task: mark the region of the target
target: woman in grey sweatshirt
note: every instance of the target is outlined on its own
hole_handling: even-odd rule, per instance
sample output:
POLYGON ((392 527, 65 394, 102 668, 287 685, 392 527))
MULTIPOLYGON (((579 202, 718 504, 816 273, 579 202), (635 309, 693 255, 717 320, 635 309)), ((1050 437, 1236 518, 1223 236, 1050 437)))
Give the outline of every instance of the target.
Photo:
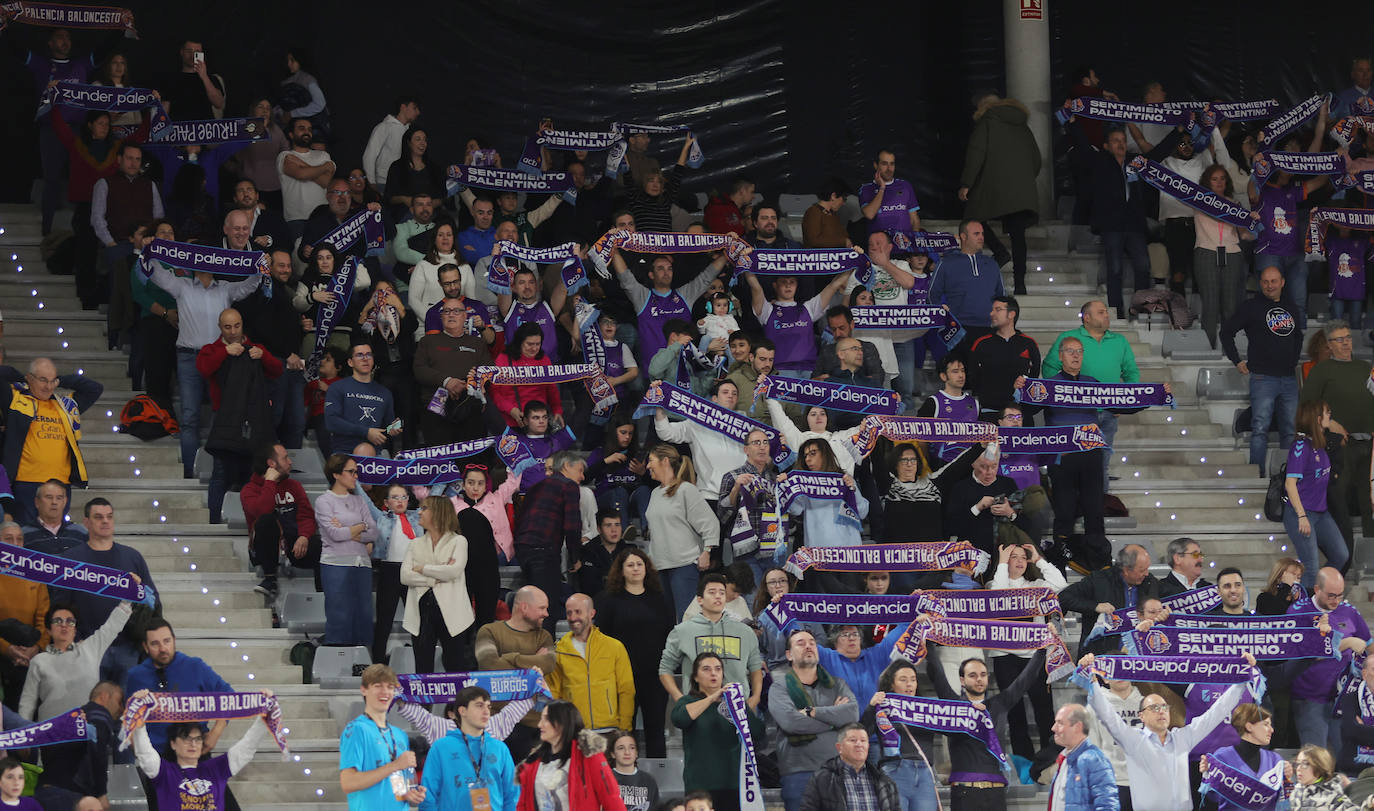
POLYGON ((647 551, 660 576, 674 608, 674 618, 681 617, 696 595, 698 574, 710 566, 710 550, 719 546, 720 525, 715 513, 696 486, 693 463, 670 444, 659 444, 649 451, 647 466, 648 474, 660 484, 652 492, 646 515, 649 538, 647 551))

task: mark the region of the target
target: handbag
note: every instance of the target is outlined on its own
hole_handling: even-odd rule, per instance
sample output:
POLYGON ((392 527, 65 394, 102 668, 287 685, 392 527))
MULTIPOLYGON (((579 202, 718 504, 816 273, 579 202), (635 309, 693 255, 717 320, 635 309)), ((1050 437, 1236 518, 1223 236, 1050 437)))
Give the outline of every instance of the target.
POLYGON ((1285 488, 1286 478, 1286 462, 1270 478, 1266 494, 1263 511, 1266 519, 1273 522, 1283 522, 1283 506, 1288 502, 1285 488))

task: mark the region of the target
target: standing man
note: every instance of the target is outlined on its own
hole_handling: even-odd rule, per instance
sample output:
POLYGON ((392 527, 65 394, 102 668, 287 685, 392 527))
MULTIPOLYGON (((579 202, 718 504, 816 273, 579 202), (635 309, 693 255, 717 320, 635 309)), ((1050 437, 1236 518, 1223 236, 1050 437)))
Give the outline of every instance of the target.
POLYGON ((313 149, 313 125, 309 119, 297 118, 292 121, 289 130, 290 150, 279 153, 276 159, 276 168, 281 179, 283 198, 283 213, 290 236, 293 240, 301 237, 307 220, 315 209, 326 202, 325 191, 336 172, 336 166, 327 151, 313 149))
MULTIPOLYGON (((516 591, 511 602, 511 618, 492 622, 479 628, 475 639, 474 652, 480 670, 499 670, 537 667, 544 673, 552 673, 556 665, 553 636, 542 625, 548 614, 548 596, 536 586, 526 585, 516 591)), ((523 760, 538 742, 540 713, 532 709, 509 734, 505 742, 512 756, 523 760)))
POLYGON ((738 683, 749 688, 748 705, 756 710, 762 698, 763 662, 757 645, 757 636, 750 627, 726 613, 727 583, 722 574, 703 574, 698 582, 697 601, 702 613, 688 617, 675 626, 667 638, 658 669, 660 682, 669 695, 671 705, 683 696, 685 685, 690 684, 692 663, 697 655, 708 651, 720 655, 724 669, 724 683, 738 683))
MULTIPOLYGON (((158 617, 144 628, 142 648, 147 658, 128 672, 127 690, 131 694, 144 690, 176 693, 233 692, 233 688, 204 660, 181 653, 176 648, 176 637, 170 622, 158 617)), ((211 752, 228 725, 227 720, 219 720, 207 729, 204 723, 198 725, 204 734, 203 755, 211 752)), ((161 752, 167 748, 170 723, 148 723, 147 730, 154 748, 161 752)))
POLYGON ((765 398, 755 398, 755 389, 759 378, 772 374, 776 352, 776 348, 772 340, 765 338, 755 338, 752 343, 746 363, 740 364, 727 375, 726 379, 736 384, 737 403, 754 403, 749 409, 742 412, 751 418, 772 426, 773 422, 767 407, 765 398))
MULTIPOLYGON (((553 454, 550 460, 553 473, 536 484, 528 491, 515 526, 514 543, 526 582, 542 589, 544 594, 561 594, 563 581, 562 547, 566 548, 569 571, 575 572, 580 566, 581 535, 580 484, 585 476, 586 462, 578 452, 564 450, 553 454)), ((552 634, 560 617, 545 615, 543 622, 544 628, 552 634)))
POLYGON ((62 485, 69 501, 72 484, 84 486, 88 477, 79 444, 81 435, 80 415, 95 403, 104 391, 102 385, 82 375, 59 377, 52 359, 40 356, 32 361, 24 378, 28 388, 0 383, 0 410, 5 430, 0 460, 11 477, 15 517, 22 523, 32 522, 36 515, 35 506, 39 488, 43 483, 54 480, 62 485), (60 386, 72 388, 72 396, 58 395, 55 390, 60 386))
POLYGON ((1166 552, 1166 557, 1170 566, 1170 574, 1159 581, 1158 596, 1162 599, 1213 584, 1202 576, 1204 555, 1197 541, 1187 537, 1180 537, 1169 542, 1166 552))
POLYGON ((404 135, 410 125, 420 116, 421 108, 415 95, 403 94, 395 100, 395 114, 389 114, 372 129, 363 153, 362 168, 384 199, 389 167, 400 158, 404 135))
POLYGON ((781 232, 779 228, 780 221, 778 208, 773 204, 764 202, 756 206, 753 212, 753 230, 746 240, 753 248, 772 249, 800 249, 802 245, 781 232))
POLYGON ((837 275, 816 295, 803 302, 796 301, 799 280, 793 276, 773 277, 772 285, 776 298, 769 301, 756 275, 751 271, 744 274, 751 291, 753 313, 763 327, 763 332, 776 348, 774 367, 778 375, 808 380, 815 367, 817 357, 814 322, 820 319, 834 296, 844 288, 853 271, 847 271, 837 275))
MULTIPOLYGON (((70 128, 77 129, 81 123, 84 112, 74 108, 57 107, 38 117, 40 158, 44 183, 41 201, 42 213, 42 235, 46 237, 51 231, 53 218, 63 199, 62 179, 68 165, 68 152, 51 125, 51 115, 65 115, 70 128)), ((35 95, 41 96, 48 87, 59 82, 87 83, 91 68, 95 66, 94 54, 77 57, 72 56, 72 41, 70 33, 66 28, 53 28, 48 36, 45 54, 30 50, 25 57, 25 65, 33 77, 35 95)))
MULTIPOLYGON (((976 397, 965 388, 967 376, 962 354, 951 353, 941 357, 937 365, 938 376, 942 383, 942 387, 925 400, 917 411, 917 416, 964 421, 977 421, 980 411, 976 397)), ((944 442, 934 445, 935 455, 947 462, 953 460, 970 447, 969 443, 944 442)))
MULTIPOLYGON (((1297 327, 1297 309, 1284 292, 1284 277, 1278 267, 1270 266, 1262 269, 1259 278, 1260 293, 1246 301, 1222 324, 1219 337, 1226 356, 1242 374, 1250 376, 1249 391, 1251 408, 1250 463, 1258 465, 1261 478, 1265 477, 1270 426, 1276 427, 1280 435, 1281 447, 1288 448, 1294 436, 1299 383, 1294 372, 1302 352, 1303 331, 1297 327), (1246 360, 1240 359, 1234 335, 1243 329, 1248 340, 1246 360)), ((1345 344, 1347 354, 1353 345, 1345 344)))
POLYGON ((1368 476, 1371 466, 1371 440, 1374 429, 1374 394, 1370 393, 1371 362, 1353 358, 1353 337, 1348 322, 1331 319, 1323 328, 1331 354, 1312 368, 1301 390, 1300 401, 1323 400, 1330 409, 1332 425, 1330 430, 1345 437, 1342 469, 1335 479, 1328 499, 1349 549, 1354 553, 1350 518, 1352 508, 1358 510, 1364 537, 1374 537, 1374 519, 1371 515, 1371 495, 1368 476))
POLYGON ((1301 745, 1324 746, 1338 758, 1342 757, 1341 721, 1333 717, 1333 704, 1338 698, 1336 687, 1339 676, 1346 671, 1353 656, 1365 653, 1370 637, 1370 630, 1358 609, 1344 599, 1345 581, 1340 572, 1332 567, 1324 567, 1317 572, 1312 594, 1291 604, 1287 613, 1324 612, 1332 630, 1341 633, 1340 659, 1292 660, 1285 668, 1285 674, 1293 677, 1290 690, 1293 718, 1301 745))
POLYGON ((68 549, 86 543, 87 537, 84 527, 71 521, 67 515, 68 499, 68 486, 59 480, 51 479, 39 485, 33 504, 36 513, 33 519, 23 530, 23 547, 53 555, 63 556, 68 549))
POLYGON ((1051 787, 1050 811, 1118 811, 1119 797, 1111 762, 1104 753, 1088 740, 1089 714, 1081 704, 1068 704, 1059 709, 1052 727, 1055 743, 1063 748, 1057 759, 1058 769, 1051 787))
POLYGON ((226 103, 223 81, 216 75, 210 73, 207 66, 205 50, 201 41, 188 39, 183 41, 179 50, 180 69, 169 81, 161 85, 163 102, 170 118, 177 121, 204 120, 217 117, 216 111, 223 111, 226 103))
POLYGON ((487 731, 491 716, 490 694, 484 688, 473 686, 460 689, 453 702, 457 716, 457 727, 433 744, 426 759, 421 786, 426 792, 426 808, 451 809, 477 809, 478 794, 484 795, 487 811, 515 811, 520 791, 510 750, 487 731))
POLYGON ((960 251, 941 256, 928 292, 928 304, 945 306, 964 328, 967 334, 963 343, 954 351, 966 350, 972 341, 992 331, 990 313, 994 299, 1006 295, 1000 270, 993 258, 983 254, 984 238, 984 225, 979 221, 966 219, 960 223, 958 235, 960 251))
POLYGON ((774 671, 768 697, 768 710, 783 735, 777 745, 777 759, 781 779, 783 804, 786 811, 798 811, 802 808, 803 796, 813 776, 825 762, 839 738, 839 731, 847 725, 857 723, 860 709, 850 687, 820 666, 816 639, 809 630, 797 629, 789 632, 786 656, 789 666, 774 671))
POLYGON ((994 419, 1006 407, 1014 404, 1014 384, 1018 377, 1036 378, 1041 374, 1041 354, 1036 341, 1018 329, 1019 304, 1013 296, 999 296, 994 299, 988 316, 992 332, 978 338, 972 343, 966 365, 967 388, 975 394, 980 405, 980 417, 985 420, 994 419))
MULTIPOLYGON (((689 323, 693 322, 691 305, 709 286, 726 265, 727 261, 723 253, 715 258, 698 276, 675 289, 672 285, 674 277, 673 258, 668 255, 654 255, 648 276, 651 287, 644 286, 637 280, 619 249, 612 251, 611 263, 620 286, 637 312, 638 348, 639 357, 648 360, 668 344, 663 328, 672 320, 677 319, 689 323)), ((647 376, 647 362, 643 368, 647 376)))
MULTIPOLYGON (((416 346, 412 368, 415 380, 419 384, 421 397, 438 394, 440 387, 447 393, 442 415, 427 408, 420 415, 420 428, 427 444, 436 445, 476 438, 485 434, 481 401, 468 393, 467 376, 476 367, 492 364, 487 339, 468 333, 469 318, 482 319, 470 313, 467 303, 460 297, 447 297, 439 303, 442 331, 425 335, 416 346)), ((457 287, 457 269, 450 265, 440 274, 455 277, 449 280, 457 287)), ((484 327, 482 334, 495 339, 490 327, 484 327)))
POLYGON ((367 443, 379 449, 395 435, 401 433, 401 427, 392 424, 395 418, 392 392, 373 380, 375 363, 371 344, 360 337, 350 348, 348 363, 353 375, 332 384, 327 391, 324 411, 326 427, 334 440, 334 448, 347 452, 360 444, 367 443))
POLYGON ((862 213, 869 221, 869 233, 877 231, 921 231, 920 208, 914 188, 909 182, 895 177, 896 157, 892 150, 880 149, 874 161, 874 179, 859 189, 859 200, 862 213))
MULTIPOLYGON (((8 624, 16 623, 33 631, 32 643, 27 646, 0 638, 0 685, 6 699, 5 714, 17 707, 28 673, 29 661, 49 646, 49 631, 45 619, 49 609, 49 594, 47 585, 6 575, 0 575, 0 619, 8 624)), ((12 522, 0 523, 0 545, 25 547, 22 527, 12 522)))
MULTIPOLYGON (((543 338, 542 351, 555 364, 560 362, 557 325, 567 299, 567 289, 560 281, 554 288, 547 302, 542 297, 538 278, 534 270, 522 264, 512 275, 511 294, 497 294, 498 310, 506 336, 513 336, 517 328, 525 323, 535 323, 540 327, 543 338)), ((512 232, 509 236, 513 239, 514 227, 503 220, 502 226, 512 232)), ((512 347, 512 351, 518 355, 520 347, 512 347)))
POLYGON ((469 206, 469 210, 473 217, 473 224, 458 234, 458 252, 468 266, 474 266, 481 258, 492 255, 492 249, 495 244, 495 227, 493 223, 495 212, 495 203, 490 197, 477 197, 469 206))
MULTIPOLYGON (((418 191, 412 195, 410 204, 411 218, 396 225, 395 237, 389 242, 396 260, 396 266, 393 271, 397 278, 408 281, 412 267, 424 259, 432 245, 434 236, 432 232, 437 225, 434 213, 434 199, 429 193, 418 191)), ((422 313, 416 312, 417 319, 422 317, 422 313)))
POLYGON ((1081 630, 1080 650, 1086 653, 1109 653, 1115 651, 1117 642, 1107 637, 1100 638, 1089 644, 1087 640, 1097 620, 1098 615, 1110 614, 1119 609, 1137 607, 1147 598, 1157 598, 1159 583, 1149 571, 1150 558, 1145 548, 1137 544, 1128 544, 1117 552, 1115 565, 1107 569, 1100 569, 1071 584, 1059 593, 1060 603, 1064 610, 1079 613, 1081 630))
POLYGON ((635 691, 630 663, 624 644, 601 632, 594 624, 595 611, 591 598, 581 593, 575 593, 566 601, 566 616, 571 630, 558 641, 555 651, 557 665, 549 675, 548 686, 554 697, 574 703, 587 727, 597 731, 615 729, 633 730, 635 700, 635 691))
POLYGON ((349 811, 409 811, 425 801, 427 791, 424 785, 415 785, 416 756, 404 731, 388 723, 388 713, 399 685, 398 678, 389 666, 374 663, 363 671, 360 690, 364 699, 364 712, 345 727, 339 741, 341 789, 348 794, 349 811), (397 799, 396 789, 405 790, 401 799, 397 799))
POLYGON ((776 529, 779 519, 776 502, 775 483, 779 472, 770 457, 768 436, 762 431, 755 428, 746 435, 744 450, 746 463, 722 475, 716 510, 722 526, 729 533, 721 542, 730 544, 734 562, 746 562, 754 572, 756 583, 763 584, 768 555, 761 548, 764 541, 778 542, 776 529), (759 493, 754 495, 754 485, 758 485, 759 493))
MULTIPOLYGON (((164 217, 164 207, 157 185, 143 173, 143 150, 138 144, 123 140, 116 151, 117 172, 107 178, 103 177, 96 181, 92 189, 90 225, 103 248, 105 266, 112 272, 120 264, 119 260, 132 254, 134 245, 130 238, 138 224, 164 217)), ((84 310, 95 309, 100 304, 107 303, 108 294, 103 283, 98 278, 76 279, 84 310)))
POLYGON ((804 792, 800 806, 803 811, 826 811, 830 809, 873 809, 877 811, 902 811, 903 801, 895 781, 878 767, 868 762, 869 739, 867 730, 861 723, 848 723, 840 729, 835 745, 837 756, 825 761, 811 779, 804 792))
MULTIPOLYGON (((1060 334, 1044 360, 1042 374, 1053 375, 1063 370, 1063 361, 1058 349, 1065 340, 1072 337, 1079 340, 1082 351, 1081 373, 1096 382, 1109 383, 1136 383, 1140 381, 1140 375, 1129 340, 1119 333, 1110 331, 1111 312, 1101 300, 1092 300, 1084 304, 1080 311, 1081 323, 1079 327, 1060 334)), ((1101 429, 1107 447, 1102 455, 1104 493, 1108 488, 1110 459, 1118 426, 1117 416, 1111 411, 1098 409, 1095 421, 1101 429)))
POLYGON ((848 185, 842 180, 836 177, 830 177, 822 185, 818 193, 818 202, 809 207, 804 213, 802 222, 803 246, 807 248, 839 248, 850 247, 852 243, 848 235, 846 223, 841 221, 838 214, 850 192, 848 185))
POLYGON ((301 449, 305 427, 304 396, 305 381, 304 376, 305 360, 298 355, 305 333, 305 319, 292 305, 296 286, 291 281, 293 266, 289 250, 285 246, 271 251, 270 279, 237 306, 243 316, 245 329, 284 369, 282 374, 267 381, 277 436, 288 449, 301 449))
POLYGON ((1352 81, 1352 86, 1338 92, 1333 100, 1331 114, 1332 119, 1348 116, 1356 112, 1356 104, 1362 100, 1370 100, 1371 84, 1374 79, 1374 69, 1371 65, 1371 59, 1366 56, 1360 56, 1351 60, 1350 74, 1352 81))

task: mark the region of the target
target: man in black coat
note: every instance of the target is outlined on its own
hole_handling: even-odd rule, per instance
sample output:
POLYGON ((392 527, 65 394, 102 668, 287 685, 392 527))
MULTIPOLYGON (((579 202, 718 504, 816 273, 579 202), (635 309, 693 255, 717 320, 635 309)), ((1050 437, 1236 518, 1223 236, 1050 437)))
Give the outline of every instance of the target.
POLYGON ((1065 612, 1073 611, 1081 614, 1080 654, 1087 653, 1101 654, 1115 652, 1119 644, 1117 637, 1102 637, 1089 644, 1087 640, 1100 614, 1109 614, 1121 608, 1134 607, 1148 597, 1158 597, 1159 581, 1149 572, 1150 558, 1146 549, 1138 544, 1125 545, 1117 554, 1115 566, 1097 571, 1065 588, 1059 595, 1060 603, 1065 612))
POLYGON ((110 757, 117 743, 116 732, 123 709, 124 693, 117 683, 102 681, 94 687, 83 710, 92 736, 87 740, 49 746, 42 750, 43 770, 39 776, 35 796, 44 807, 72 808, 81 797, 102 797, 106 796, 110 757))

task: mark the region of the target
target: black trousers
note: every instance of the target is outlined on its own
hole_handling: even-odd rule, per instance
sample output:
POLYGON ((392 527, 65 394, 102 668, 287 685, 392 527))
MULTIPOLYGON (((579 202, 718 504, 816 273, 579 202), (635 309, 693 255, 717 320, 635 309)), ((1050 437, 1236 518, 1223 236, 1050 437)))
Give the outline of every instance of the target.
POLYGON ((1105 536, 1105 528, 1103 502, 1105 494, 1102 457, 1105 451, 1101 449, 1062 455, 1058 464, 1050 467, 1054 515, 1054 535, 1058 538, 1068 538, 1071 534, 1076 517, 1080 514, 1084 516, 1085 534, 1088 538, 1105 536))
POLYGON ((1165 220, 1163 239, 1170 265, 1169 290, 1186 295, 1192 286, 1193 272, 1193 252, 1196 242, 1195 224, 1193 218, 1189 217, 1176 217, 1165 220))
MULTIPOLYGON (((318 534, 311 536, 308 540, 307 550, 304 556, 296 556, 293 549, 297 536, 283 540, 281 524, 275 513, 270 513, 259 518, 253 527, 252 538, 252 545, 255 562, 262 567, 265 577, 276 578, 279 567, 279 551, 283 551, 294 567, 318 570, 319 559, 321 552, 321 541, 318 534)), ((319 587, 317 576, 317 591, 319 587)))
POLYGON ((512 758, 517 764, 521 763, 540 742, 538 728, 527 726, 522 723, 517 723, 503 743, 508 747, 512 758))
POLYGON ((544 628, 552 634, 556 633, 557 622, 563 618, 565 598, 562 577, 561 549, 558 545, 543 546, 519 545, 516 549, 516 556, 519 561, 526 584, 533 585, 541 589, 548 598, 549 606, 548 615, 543 622, 544 628))
MULTIPOLYGON (((1051 728, 1054 718, 1054 711, 1048 687, 1043 681, 1036 681, 1022 699, 1008 709, 1008 728, 1014 754, 1019 755, 1033 761, 1035 752, 1052 744, 1051 728), (1035 745, 1030 737, 1025 708, 1026 698, 1029 698, 1037 729, 1039 745, 1035 745)), ((1030 659, 1008 654, 992 657, 993 671, 999 690, 1005 691, 1023 670, 1030 659)))
POLYGON ((420 599, 420 633, 412 638, 417 673, 434 673, 435 645, 442 645, 443 650, 441 659, 445 673, 463 672, 466 649, 462 634, 450 635, 437 602, 432 596, 432 590, 420 599))
POLYGON ((373 663, 386 662, 387 647, 398 605, 404 603, 409 589, 400 582, 401 563, 388 561, 374 561, 374 570, 377 574, 374 632, 372 648, 373 663))
POLYGON ((649 672, 641 673, 639 669, 633 672, 636 693, 635 699, 642 716, 645 756, 652 758, 666 758, 666 717, 668 702, 668 695, 658 678, 655 668, 649 672))
POLYGON ((995 260, 1000 264, 1005 263, 1008 254, 1013 264, 1014 290, 1024 290, 1027 270, 1028 250, 1026 236, 1027 228, 1038 220, 1038 216, 1035 211, 1024 210, 1004 215, 999 219, 1011 242, 1011 249, 1009 253, 988 222, 984 222, 985 245, 993 252, 995 260))
POLYGON ((961 785, 952 785, 950 789, 951 793, 951 811, 1006 811, 1006 787, 979 788, 961 785))
POLYGON ((144 388, 148 394, 169 410, 172 408, 172 384, 177 362, 175 344, 179 331, 163 318, 149 315, 140 320, 138 332, 144 388))

